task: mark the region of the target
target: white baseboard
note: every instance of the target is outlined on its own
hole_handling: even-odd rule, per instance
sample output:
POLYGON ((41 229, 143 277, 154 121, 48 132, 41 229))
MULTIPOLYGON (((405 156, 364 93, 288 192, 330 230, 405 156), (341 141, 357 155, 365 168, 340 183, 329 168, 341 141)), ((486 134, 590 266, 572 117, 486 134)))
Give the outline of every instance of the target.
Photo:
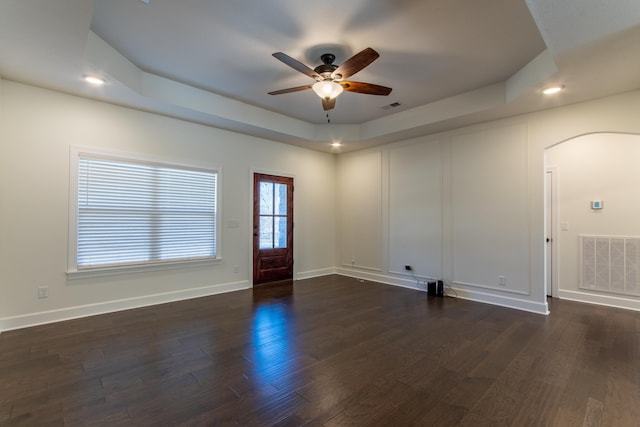
MULTIPOLYGON (((538 314, 549 315, 549 310, 546 302, 540 303, 518 298, 514 298, 510 296, 497 295, 467 288, 463 288, 449 287, 455 291, 457 298, 465 299, 500 306, 531 312, 538 314)), ((425 289, 420 287, 413 278, 401 278, 379 274, 343 268, 337 268, 336 274, 398 286, 411 289, 425 291, 425 289)))
MULTIPOLYGON (((78 306, 11 317, 0 318, 0 332, 95 315, 190 299, 251 288, 249 280, 230 283, 144 296, 101 303, 78 306)), ((338 267, 307 271, 296 274, 296 280, 299 280, 335 274, 416 290, 427 291, 419 286, 415 279, 409 277, 405 278, 385 275, 380 273, 338 267)), ((467 288, 453 288, 459 298, 527 311, 542 314, 549 314, 547 304, 471 290, 467 288)), ((580 292, 565 291, 559 290, 559 297, 578 301, 636 310, 640 310, 640 301, 632 301, 620 298, 587 294, 580 292)))
POLYGON ((640 311, 640 300, 609 295, 592 293, 590 292, 566 290, 558 289, 558 297, 561 299, 565 299, 585 303, 607 306, 617 308, 630 309, 628 310, 640 311))
POLYGON ((457 298, 465 299, 519 310, 545 315, 549 315, 548 305, 546 302, 542 303, 507 296, 491 294, 465 288, 451 288, 455 291, 457 298))
POLYGON ((247 289, 251 287, 248 281, 235 282, 176 291, 118 300, 48 311, 33 313, 12 317, 0 318, 0 332, 56 322, 131 309, 213 295, 240 290, 247 289))
POLYGON ((420 288, 417 283, 413 278, 401 278, 382 274, 359 270, 354 270, 346 268, 336 268, 335 274, 360 279, 407 288, 417 290, 427 291, 423 288, 420 288))
POLYGON ((308 271, 304 272, 300 272, 296 274, 296 280, 300 280, 329 275, 334 274, 336 273, 336 269, 332 267, 333 268, 328 268, 308 271))

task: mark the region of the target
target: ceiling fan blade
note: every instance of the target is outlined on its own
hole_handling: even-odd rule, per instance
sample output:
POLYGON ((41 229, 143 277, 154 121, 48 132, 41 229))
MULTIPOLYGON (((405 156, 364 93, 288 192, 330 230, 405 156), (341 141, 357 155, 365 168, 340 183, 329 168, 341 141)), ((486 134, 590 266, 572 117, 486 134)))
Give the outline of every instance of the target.
POLYGON ((387 96, 391 93, 392 89, 384 86, 367 83, 360 82, 342 81, 340 84, 344 89, 346 91, 366 94, 387 96))
POLYGON ((270 92, 268 94, 272 95, 276 95, 290 93, 304 90, 311 89, 312 85, 303 85, 305 86, 301 86, 284 89, 279 90, 270 92))
POLYGON ((347 60, 336 69, 331 75, 336 77, 340 74, 344 80, 345 79, 355 74, 367 66, 380 56, 374 49, 369 47, 358 53, 347 60))
POLYGON ((333 98, 328 100, 323 98, 322 100, 323 108, 325 111, 333 109, 335 107, 336 99, 338 98, 333 98))
POLYGON ((315 71, 304 64, 285 54, 281 52, 277 52, 272 54, 275 58, 296 70, 312 78, 317 79, 321 79, 321 76, 315 71))

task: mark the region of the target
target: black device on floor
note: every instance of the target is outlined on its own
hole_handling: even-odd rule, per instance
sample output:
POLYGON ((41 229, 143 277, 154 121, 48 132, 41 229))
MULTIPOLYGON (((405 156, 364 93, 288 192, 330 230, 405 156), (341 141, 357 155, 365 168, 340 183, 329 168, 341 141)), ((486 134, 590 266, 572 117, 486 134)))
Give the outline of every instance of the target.
POLYGON ((444 296, 444 286, 443 281, 439 280, 437 281, 432 281, 427 283, 427 292, 428 296, 437 296, 441 297, 444 296))
POLYGON ((436 295, 442 297, 444 296, 444 286, 443 281, 439 280, 437 281, 436 294, 436 295))

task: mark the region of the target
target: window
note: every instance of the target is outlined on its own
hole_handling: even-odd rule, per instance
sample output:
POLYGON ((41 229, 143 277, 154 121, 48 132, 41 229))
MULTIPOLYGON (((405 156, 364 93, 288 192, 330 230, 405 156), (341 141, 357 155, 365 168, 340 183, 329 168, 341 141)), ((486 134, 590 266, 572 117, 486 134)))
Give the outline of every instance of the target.
POLYGON ((270 182, 260 182, 260 201, 259 205, 260 223, 260 230, 259 249, 287 248, 287 185, 270 182))
POLYGON ((164 264, 175 262, 211 260, 216 258, 217 181, 218 175, 215 170, 211 170, 77 152, 73 163, 77 169, 73 175, 76 179, 75 198, 72 202, 72 231, 75 235, 70 242, 75 243, 70 250, 70 273, 95 270, 164 264))

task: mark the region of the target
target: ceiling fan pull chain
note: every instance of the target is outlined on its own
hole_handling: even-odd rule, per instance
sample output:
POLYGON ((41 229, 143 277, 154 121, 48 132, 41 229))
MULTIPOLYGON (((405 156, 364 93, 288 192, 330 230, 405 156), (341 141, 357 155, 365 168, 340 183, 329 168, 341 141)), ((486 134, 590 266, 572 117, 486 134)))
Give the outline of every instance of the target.
POLYGON ((327 111, 326 115, 327 119, 327 123, 330 123, 329 113, 327 111))

